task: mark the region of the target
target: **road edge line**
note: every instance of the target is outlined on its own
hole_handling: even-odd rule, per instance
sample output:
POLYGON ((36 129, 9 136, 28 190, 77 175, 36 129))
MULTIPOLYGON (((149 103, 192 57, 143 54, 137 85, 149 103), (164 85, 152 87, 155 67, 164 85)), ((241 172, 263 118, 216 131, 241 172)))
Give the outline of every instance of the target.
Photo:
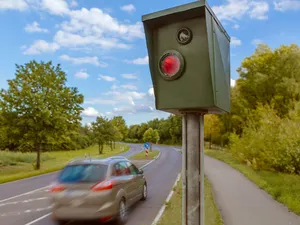
POLYGON ((179 173, 175 182, 165 202, 161 208, 153 221, 151 225, 157 225, 157 224, 163 215, 166 208, 166 203, 170 203, 169 202, 171 199, 174 193, 174 187, 176 187, 181 177, 181 173, 179 173))
POLYGON ((142 169, 143 169, 152 163, 160 158, 161 152, 161 150, 158 156, 157 156, 152 160, 146 164, 139 168, 142 169))
POLYGON ((10 197, 5 199, 1 199, 0 202, 0 203, 3 202, 16 198, 26 195, 31 194, 33 193, 47 188, 51 186, 50 185, 46 185, 48 186, 45 186, 41 188, 36 189, 25 193, 10 197))
POLYGON ((23 225, 31 225, 47 217, 51 215, 53 213, 49 213, 47 214, 46 214, 32 221, 25 224, 23 225))
POLYGON ((172 147, 172 149, 178 152, 182 153, 181 149, 176 148, 172 147))

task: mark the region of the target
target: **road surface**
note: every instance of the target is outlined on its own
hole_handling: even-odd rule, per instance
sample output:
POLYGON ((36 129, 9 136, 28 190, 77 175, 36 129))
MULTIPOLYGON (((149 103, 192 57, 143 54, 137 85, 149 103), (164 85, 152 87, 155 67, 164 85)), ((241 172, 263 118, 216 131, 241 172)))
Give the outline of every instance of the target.
POLYGON ((269 195, 264 191, 260 189, 252 182, 239 172, 228 165, 211 157, 205 156, 205 173, 212 185, 215 196, 215 199, 224 221, 224 225, 300 225, 300 217, 291 212, 289 212, 287 208, 281 204, 277 202, 269 195))
MULTIPOLYGON (((45 187, 49 185, 53 181, 57 174, 58 173, 53 173, 9 183, 0 185, 0 225, 52 225, 56 224, 52 220, 50 212, 51 210, 45 187)), ((143 170, 148 183, 148 199, 144 202, 139 202, 131 211, 129 215, 128 225, 150 225, 167 197, 175 181, 177 176, 181 169, 181 154, 170 147, 156 146, 155 148, 161 150, 161 154, 160 158, 152 163, 143 170)), ((130 145, 131 147, 130 151, 121 154, 128 157, 140 151, 141 151, 142 145, 135 144, 137 145, 130 145)), ((80 223, 69 223, 71 224, 82 225, 87 223, 80 223)))

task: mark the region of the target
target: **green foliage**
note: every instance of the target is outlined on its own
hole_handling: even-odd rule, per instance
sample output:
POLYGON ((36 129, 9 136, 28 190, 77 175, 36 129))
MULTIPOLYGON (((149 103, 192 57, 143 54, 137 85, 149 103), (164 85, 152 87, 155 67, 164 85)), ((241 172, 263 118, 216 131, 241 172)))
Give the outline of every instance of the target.
POLYGON ((8 90, 2 89, 0 95, 0 105, 2 112, 1 121, 4 128, 9 139, 9 147, 17 148, 20 150, 24 149, 37 152, 37 159, 36 166, 38 170, 40 166, 40 152, 45 145, 51 145, 58 142, 63 143, 69 138, 68 134, 73 130, 80 126, 83 96, 79 94, 77 88, 71 88, 66 86, 66 74, 61 70, 60 65, 53 66, 51 61, 46 63, 42 62, 31 61, 23 65, 16 65, 16 75, 14 79, 8 81, 8 90))
MULTIPOLYGON (((269 106, 259 106, 256 111, 256 118, 250 121, 248 127, 244 129, 242 137, 238 137, 235 133, 230 138, 230 147, 233 154, 236 158, 246 163, 254 169, 260 169, 291 173, 295 173, 300 174, 300 120, 296 119, 292 120, 289 118, 281 118, 277 116, 276 111, 269 106)), ((296 118, 297 112, 293 110, 290 114, 296 118)))
POLYGON ((109 120, 105 117, 97 117, 96 121, 92 123, 92 125, 93 141, 98 145, 99 149, 99 154, 103 154, 103 148, 106 143, 110 146, 111 150, 113 150, 113 142, 118 141, 121 139, 121 133, 117 127, 115 127, 119 124, 117 124, 111 120, 109 120))
POLYGON ((157 144, 159 140, 159 134, 157 130, 152 130, 154 129, 150 128, 144 133, 143 137, 143 141, 145 142, 149 142, 157 144))
POLYGON ((125 139, 127 137, 128 133, 128 129, 125 121, 123 117, 121 116, 117 116, 113 117, 111 121, 112 125, 116 127, 117 129, 117 131, 115 135, 116 139, 116 141, 121 141, 125 139))
POLYGON ((213 147, 212 146, 213 141, 217 139, 216 138, 220 137, 220 120, 218 116, 216 115, 206 115, 204 119, 204 138, 210 142, 209 148, 213 147))
MULTIPOLYGON (((157 118, 147 122, 148 123, 143 123, 139 125, 132 125, 129 127, 128 136, 129 139, 133 140, 132 143, 136 143, 138 142, 140 143, 144 141, 143 138, 144 133, 150 128, 154 130, 158 130, 159 136, 159 142, 163 144, 181 144, 182 132, 182 118, 179 116, 174 115, 170 115, 167 119, 157 119, 157 118)), ((127 139, 126 143, 127 142, 132 142, 127 139)))
POLYGON ((141 142, 137 139, 125 138, 124 142, 129 143, 139 143, 141 142))

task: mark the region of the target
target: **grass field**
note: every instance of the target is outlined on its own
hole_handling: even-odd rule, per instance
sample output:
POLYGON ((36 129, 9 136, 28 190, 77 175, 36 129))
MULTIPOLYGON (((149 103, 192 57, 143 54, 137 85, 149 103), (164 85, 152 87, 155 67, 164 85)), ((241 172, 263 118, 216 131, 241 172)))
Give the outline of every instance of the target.
POLYGON ((104 146, 104 154, 100 155, 98 153, 98 146, 93 146, 86 149, 73 151, 60 151, 56 152, 42 153, 41 158, 41 170, 34 170, 33 163, 35 163, 36 153, 16 153, 10 152, 0 151, 0 184, 3 183, 34 176, 56 171, 61 169, 67 162, 73 158, 78 157, 84 157, 85 154, 89 154, 94 157, 107 157, 121 153, 129 150, 129 147, 123 144, 116 144, 116 147, 112 152, 108 146, 104 146))
POLYGON ((299 215, 300 215, 300 176, 298 175, 285 174, 266 171, 256 171, 246 165, 241 163, 233 158, 230 152, 225 151, 213 150, 205 151, 206 155, 213 157, 222 161, 226 163, 232 167, 238 170, 261 188, 273 196, 274 199, 284 204, 292 211, 299 215))
MULTIPOLYGON (((166 209, 158 225, 181 225, 182 223, 182 214, 181 216, 182 208, 182 185, 181 180, 180 180, 177 185, 174 189, 175 192, 170 201, 166 206, 166 209)), ((205 214, 205 225, 223 225, 223 221, 222 220, 219 212, 215 204, 212 192, 211 186, 206 178, 205 179, 205 210, 204 208, 205 214)))
POLYGON ((151 160, 155 158, 155 157, 159 155, 160 151, 158 150, 152 150, 152 152, 149 151, 148 153, 148 157, 146 157, 145 151, 143 151, 137 154, 133 155, 130 159, 135 160, 148 160, 146 159, 151 160))

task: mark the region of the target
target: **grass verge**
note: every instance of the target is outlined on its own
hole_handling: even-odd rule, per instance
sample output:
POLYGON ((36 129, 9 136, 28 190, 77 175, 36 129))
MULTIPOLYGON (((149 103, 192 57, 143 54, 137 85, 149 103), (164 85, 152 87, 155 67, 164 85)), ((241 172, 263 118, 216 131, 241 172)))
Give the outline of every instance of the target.
POLYGON ((22 153, 4 152, 0 152, 0 160, 2 163, 2 167, 0 163, 0 184, 30 177, 44 174, 57 171, 62 169, 67 162, 73 158, 78 157, 84 157, 85 154, 90 154, 91 157, 98 157, 103 158, 122 153, 129 150, 129 146, 122 144, 116 144, 116 147, 112 152, 108 146, 104 146, 104 153, 101 155, 98 154, 98 146, 93 146, 86 149, 73 151, 62 151, 42 153, 41 168, 40 170, 34 170, 33 163, 35 162, 36 154, 34 153, 22 153))
MULTIPOLYGON (((180 180, 177 185, 174 189, 174 193, 169 203, 167 203, 165 212, 164 213, 161 219, 158 224, 159 225, 181 225, 182 223, 182 213, 181 215, 182 209, 182 184, 181 180, 180 180)), ((206 177, 205 178, 205 191, 204 189, 205 195, 205 225, 223 225, 223 221, 222 220, 219 212, 215 204, 212 192, 212 190, 211 186, 206 177)))
POLYGON ((143 151, 134 155, 131 157, 129 158, 132 160, 151 160, 155 158, 155 157, 159 155, 160 151, 158 150, 152 150, 152 152, 149 151, 148 153, 148 157, 146 157, 145 152, 146 151, 143 151))
POLYGON ((233 157, 230 152, 226 151, 212 150, 206 150, 205 153, 207 155, 222 161, 226 163, 239 171, 252 181, 262 189, 263 189, 271 195, 272 195, 274 199, 281 203, 285 205, 292 211, 299 215, 300 215, 300 175, 285 174, 267 171, 257 171, 240 162, 233 157))

